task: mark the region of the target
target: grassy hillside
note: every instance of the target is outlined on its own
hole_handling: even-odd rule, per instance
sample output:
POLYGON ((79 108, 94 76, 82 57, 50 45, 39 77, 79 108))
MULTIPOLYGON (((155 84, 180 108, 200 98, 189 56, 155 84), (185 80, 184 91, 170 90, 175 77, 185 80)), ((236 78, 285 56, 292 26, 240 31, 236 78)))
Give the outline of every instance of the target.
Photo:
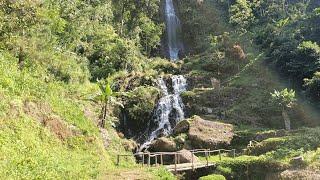
POLYGON ((47 0, 41 1, 0 1, 0 179, 176 179, 173 175, 162 168, 141 168, 132 156, 121 162, 120 166, 116 166, 117 154, 130 154, 135 147, 134 143, 126 138, 133 138, 144 132, 152 117, 153 110, 161 94, 160 90, 156 88, 156 77, 182 73, 188 80, 188 91, 182 94, 187 116, 198 115, 207 120, 229 123, 235 125, 235 136, 229 148, 236 148, 238 157, 234 159, 225 157, 221 162, 216 156, 211 158, 219 164, 213 175, 205 178, 224 178, 220 175, 233 179, 262 178, 272 175, 282 176, 283 170, 291 175, 295 170, 299 173, 319 170, 319 133, 317 112, 319 95, 319 27, 319 3, 313 1, 302 3, 290 1, 287 7, 278 2, 236 0, 238 1, 176 0, 175 4, 182 23, 184 41, 188 52, 182 61, 172 62, 159 58, 164 27, 161 21, 161 0, 143 1, 76 1, 72 0, 58 1, 47 0), (285 88, 296 89, 297 101, 284 107, 277 104, 270 94, 285 88), (293 131, 278 130, 284 128, 284 117, 290 118, 293 131), (94 97, 103 94, 107 99, 93 101, 94 97), (298 165, 292 158, 302 158, 298 165), (109 90, 106 81, 111 83, 109 90), (117 102, 112 105, 111 98, 117 102), (265 168, 273 171, 264 172, 265 168), (284 116, 284 109, 288 113, 284 116), (105 112, 106 118, 101 116, 105 112), (126 125, 122 122, 126 119, 126 125))
MULTIPOLYGON (((112 15, 113 7, 117 6, 108 0, 99 2, 61 1, 57 2, 47 1, 6 1, 0 2, 0 130, 0 179, 108 179, 110 172, 121 171, 138 171, 149 177, 155 178, 165 176, 172 179, 172 175, 162 170, 149 170, 141 169, 135 163, 134 158, 130 158, 119 166, 116 166, 116 155, 120 153, 125 154, 132 152, 124 147, 127 140, 120 138, 114 127, 114 121, 118 119, 111 114, 113 108, 108 109, 109 117, 104 128, 99 127, 101 107, 101 103, 91 101, 92 97, 99 93, 99 86, 94 82, 98 79, 104 79, 109 75, 121 70, 128 72, 142 70, 141 62, 148 59, 129 37, 120 36, 116 31, 118 22, 112 15)), ((157 45, 157 41, 152 45, 141 39, 144 44, 148 44, 147 54, 157 45)), ((143 18, 151 24, 155 23, 147 18, 143 18)))
MULTIPOLYGON (((182 94, 189 115, 199 115, 205 119, 215 121, 222 121, 236 125, 236 131, 237 136, 231 146, 236 149, 240 156, 235 159, 227 158, 220 161, 218 157, 212 157, 211 161, 218 162, 218 167, 214 174, 221 174, 230 179, 263 179, 274 176, 273 178, 316 177, 307 171, 311 169, 315 171, 319 170, 317 166, 318 138, 318 117, 308 101, 298 92, 296 105, 290 109, 289 114, 294 131, 280 137, 274 137, 271 132, 284 128, 283 118, 281 109, 273 103, 271 95, 274 91, 292 87, 283 74, 278 72, 278 66, 270 63, 271 58, 277 58, 269 55, 269 49, 263 48, 256 43, 257 27, 263 28, 262 22, 253 22, 252 27, 241 27, 241 23, 236 25, 225 23, 232 14, 225 13, 229 8, 227 4, 210 1, 185 1, 180 3, 180 11, 188 24, 185 24, 187 41, 193 41, 195 50, 200 43, 202 47, 200 54, 192 55, 185 58, 182 67, 183 72, 187 74, 191 82, 189 91, 182 94), (201 28, 201 33, 194 32, 198 40, 188 36, 192 31, 191 25, 201 28), (254 143, 257 137, 265 137, 263 140, 257 140, 256 144, 248 146, 252 139, 254 143), (291 159, 302 157, 302 162, 298 165, 291 159), (224 21, 213 27, 207 25, 218 21, 224 21), (314 127, 309 129, 303 129, 304 126, 314 127), (306 176, 300 176, 301 173, 306 173, 306 176), (211 12, 209 16, 207 12, 211 12)), ((233 6, 239 5, 241 1, 236 1, 233 6)), ((254 8, 253 3, 249 7, 254 8)), ((293 30, 288 28, 287 32, 293 30)))

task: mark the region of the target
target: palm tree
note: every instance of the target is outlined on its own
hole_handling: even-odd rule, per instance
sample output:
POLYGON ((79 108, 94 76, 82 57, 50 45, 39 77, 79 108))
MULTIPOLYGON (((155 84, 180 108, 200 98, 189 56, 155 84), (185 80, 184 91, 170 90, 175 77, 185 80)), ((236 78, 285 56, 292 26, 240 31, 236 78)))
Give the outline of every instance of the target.
POLYGON ((112 91, 111 84, 108 80, 106 83, 103 81, 98 81, 99 89, 100 89, 99 93, 92 98, 93 101, 101 103, 101 111, 99 123, 99 126, 103 128, 105 127, 105 122, 107 118, 107 111, 110 107, 111 105, 115 105, 123 107, 122 103, 121 103, 117 97, 120 94, 112 91))

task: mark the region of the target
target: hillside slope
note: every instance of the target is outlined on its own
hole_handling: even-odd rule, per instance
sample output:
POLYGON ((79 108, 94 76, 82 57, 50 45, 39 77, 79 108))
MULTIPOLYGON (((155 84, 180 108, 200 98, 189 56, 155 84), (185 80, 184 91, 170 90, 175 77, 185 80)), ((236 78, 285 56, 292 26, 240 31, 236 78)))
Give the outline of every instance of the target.
POLYGON ((149 127, 158 100, 163 95, 157 85, 157 78, 169 79, 173 75, 182 75, 188 79, 188 91, 181 94, 185 107, 185 111, 191 131, 174 134, 166 138, 176 150, 197 148, 199 142, 213 141, 222 142, 224 148, 236 149, 236 158, 213 156, 209 159, 217 163, 217 168, 207 174, 220 174, 229 179, 307 178, 318 177, 320 168, 319 161, 319 118, 318 114, 319 64, 319 3, 315 0, 302 3, 291 1, 285 6, 279 2, 236 0, 238 1, 174 0, 182 25, 182 34, 187 52, 181 60, 173 62, 160 58, 161 48, 161 36, 165 34, 160 9, 163 2, 159 0, 143 1, 117 1, 107 0, 95 1, 53 0, 29 1, 4 1, 0 3, 0 179, 174 179, 179 178, 161 168, 142 168, 132 155, 117 166, 117 154, 131 154, 139 147, 133 140, 138 140, 149 127), (286 88, 295 89, 298 100, 282 107, 275 103, 271 94, 286 88), (284 117, 291 120, 292 130, 285 130, 284 117), (219 132, 222 137, 210 136, 211 132, 219 132))

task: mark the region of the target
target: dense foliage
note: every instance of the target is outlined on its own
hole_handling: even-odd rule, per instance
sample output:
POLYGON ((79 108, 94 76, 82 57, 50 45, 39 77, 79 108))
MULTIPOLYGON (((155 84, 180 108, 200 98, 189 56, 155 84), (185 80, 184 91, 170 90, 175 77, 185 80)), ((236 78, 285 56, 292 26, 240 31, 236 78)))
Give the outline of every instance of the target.
MULTIPOLYGON (((178 62, 170 62, 159 57, 162 52, 161 43, 164 43, 163 1, 158 0, 0 0, 0 179, 105 179, 106 174, 114 174, 115 169, 137 170, 165 179, 175 179, 164 169, 142 170, 137 168, 133 157, 129 157, 120 167, 115 167, 117 153, 129 153, 134 148, 123 137, 136 138, 148 129, 157 101, 163 95, 155 86, 157 76, 169 76, 173 74, 185 74, 188 80, 190 90, 182 95, 187 111, 186 116, 195 114, 239 125, 247 124, 264 127, 283 128, 281 117, 286 121, 292 120, 293 128, 299 127, 306 118, 300 107, 292 108, 295 103, 301 106, 294 96, 302 94, 313 102, 320 102, 320 4, 318 0, 219 0, 215 1, 203 0, 173 0, 182 24, 182 35, 186 49, 186 58, 178 62), (276 91, 270 95, 274 89, 283 88, 276 84, 265 64, 269 65, 279 72, 281 78, 289 82, 290 90, 276 91)), ((268 166, 275 165, 275 170, 282 163, 288 163, 288 159, 299 155, 307 158, 307 162, 319 168, 319 128, 294 132, 285 137, 267 139, 251 150, 261 157, 241 157, 220 163, 217 173, 230 177, 246 177, 245 172, 249 167, 259 171, 252 177, 260 176, 268 166)), ((220 175, 211 175, 201 179, 226 179, 220 175)), ((255 137, 242 137, 246 143, 255 137)))
MULTIPOLYGON (((104 173, 115 168, 116 153, 127 153, 122 145, 122 141, 111 127, 113 118, 110 112, 111 104, 119 104, 114 97, 116 93, 112 92, 110 84, 102 85, 100 93, 98 84, 89 82, 104 79, 121 71, 126 74, 142 71, 147 68, 145 63, 151 61, 148 56, 157 55, 163 27, 160 22, 158 12, 160 1, 116 1, 106 0, 88 1, 66 0, 32 0, 20 1, 2 0, 0 4, 0 132, 0 179, 95 179, 99 177, 104 178, 104 173), (102 120, 100 124, 108 130, 98 128, 99 114, 102 109, 102 120), (124 20, 119 18, 121 2, 125 4, 124 14, 120 15, 124 20), (99 94, 94 98, 97 103, 88 100, 94 94, 99 94), (105 119, 111 120, 105 123, 105 119)), ((134 167, 134 161, 130 158, 122 165, 128 167, 134 167)), ((158 171, 150 172, 156 176, 161 176, 158 171)), ((173 178, 167 172, 166 176, 173 178)))
POLYGON ((251 1, 243 0, 239 0, 230 6, 230 22, 239 28, 244 29, 253 35, 257 44, 267 51, 268 61, 275 65, 275 67, 282 75, 288 79, 292 87, 305 90, 307 96, 314 102, 318 102, 319 98, 318 90, 317 73, 319 70, 320 55, 319 50, 320 37, 319 28, 320 19, 319 12, 319 2, 314 0, 306 1, 289 1, 283 0, 270 2, 266 0, 251 1))

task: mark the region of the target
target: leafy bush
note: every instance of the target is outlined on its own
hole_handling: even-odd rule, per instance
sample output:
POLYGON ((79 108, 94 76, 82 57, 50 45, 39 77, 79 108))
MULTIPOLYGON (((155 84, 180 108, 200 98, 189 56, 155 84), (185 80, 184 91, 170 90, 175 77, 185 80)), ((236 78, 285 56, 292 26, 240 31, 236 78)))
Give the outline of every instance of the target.
POLYGON ((133 133, 130 135, 136 135, 141 133, 145 131, 145 128, 147 128, 150 120, 152 119, 153 111, 155 107, 157 101, 160 95, 160 91, 156 88, 152 87, 147 87, 141 86, 128 93, 126 99, 124 103, 124 115, 123 119, 125 120, 126 129, 124 129, 125 132, 129 132, 133 133))
POLYGON ((231 6, 229 11, 230 11, 231 16, 230 17, 230 23, 241 27, 242 28, 248 28, 248 26, 250 26, 254 20, 254 16, 249 2, 245 0, 236 0, 236 3, 231 6))
POLYGON ((320 93, 319 95, 320 89, 320 72, 316 72, 312 78, 310 79, 304 79, 304 86, 306 89, 307 96, 313 101, 320 101, 320 93))

